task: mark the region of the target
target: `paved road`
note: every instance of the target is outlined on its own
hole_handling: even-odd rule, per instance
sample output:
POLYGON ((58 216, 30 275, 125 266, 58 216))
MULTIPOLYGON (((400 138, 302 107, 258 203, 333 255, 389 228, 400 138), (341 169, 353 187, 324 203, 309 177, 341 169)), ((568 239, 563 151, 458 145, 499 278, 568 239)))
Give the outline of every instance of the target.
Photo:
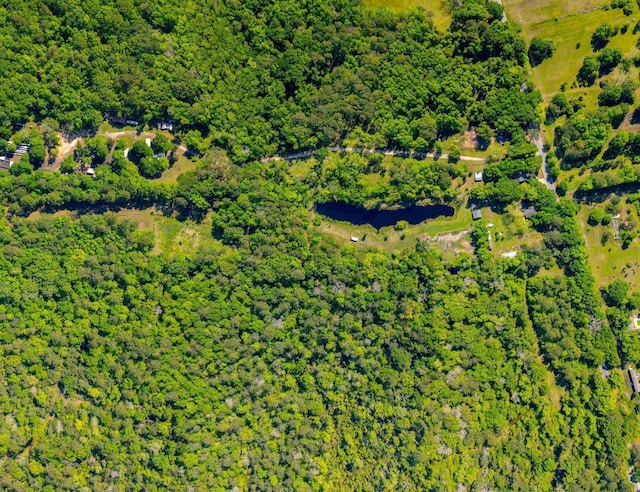
MULTIPOLYGON (((389 149, 368 149, 356 147, 328 147, 327 150, 334 152, 378 153, 385 155, 390 155, 394 156, 418 158, 436 158, 436 154, 429 152, 430 153, 412 151, 389 149)), ((267 162, 279 160, 292 160, 301 159, 313 156, 317 153, 317 149, 300 152, 285 154, 281 156, 278 155, 261 159, 261 162, 267 162)), ((488 160, 482 157, 468 156, 461 155, 459 160, 470 162, 484 163, 488 160)), ((437 155, 437 157, 444 159, 448 159, 448 154, 444 153, 437 155)))

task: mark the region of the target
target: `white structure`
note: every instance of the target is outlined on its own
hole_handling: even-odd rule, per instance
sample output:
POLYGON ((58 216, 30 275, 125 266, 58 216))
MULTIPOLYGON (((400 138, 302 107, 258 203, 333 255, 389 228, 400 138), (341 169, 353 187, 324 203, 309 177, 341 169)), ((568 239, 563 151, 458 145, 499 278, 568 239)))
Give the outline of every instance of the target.
POLYGON ((519 251, 509 251, 511 252, 506 252, 501 254, 501 257, 510 258, 514 258, 517 256, 518 252, 519 251))
POLYGON ((483 179, 483 173, 481 172, 476 172, 474 176, 475 183, 476 182, 481 182, 483 179))
POLYGON ((353 242, 357 243, 360 240, 357 237, 353 236, 352 237, 351 235, 350 240, 353 242))
POLYGON ((146 138, 145 141, 146 145, 149 147, 151 147, 151 138, 146 138))

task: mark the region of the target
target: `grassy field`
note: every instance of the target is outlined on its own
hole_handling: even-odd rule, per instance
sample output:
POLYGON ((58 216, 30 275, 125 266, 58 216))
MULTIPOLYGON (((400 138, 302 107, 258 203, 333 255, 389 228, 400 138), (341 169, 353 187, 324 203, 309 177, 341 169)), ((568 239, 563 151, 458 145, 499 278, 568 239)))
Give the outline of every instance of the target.
POLYGON ((386 6, 397 10, 406 9, 415 6, 419 6, 423 7, 428 11, 433 13, 434 24, 440 29, 446 29, 450 25, 451 17, 448 13, 447 3, 446 0, 364 0, 364 4, 369 7, 375 7, 386 6))
POLYGON ((190 170, 195 169, 195 162, 182 155, 181 155, 174 164, 161 175, 156 181, 167 183, 175 183, 179 175, 185 172, 190 170))
POLYGON ((606 3, 601 0, 503 0, 508 18, 524 26, 533 25, 551 19, 558 19, 599 8, 606 3))
POLYGON ((151 208, 146 210, 130 209, 124 209, 116 213, 121 218, 131 219, 138 223, 139 229, 153 231, 156 239, 154 253, 162 253, 171 255, 180 253, 190 255, 203 248, 213 248, 218 249, 223 247, 211 236, 211 217, 206 217, 201 223, 190 220, 181 221, 174 217, 168 217, 151 208))
MULTIPOLYGON (((569 96, 582 97, 588 107, 595 106, 597 95, 600 91, 597 83, 590 87, 572 87, 585 56, 593 54, 590 42, 591 35, 600 24, 607 23, 620 28, 632 20, 625 16, 620 9, 606 11, 597 10, 556 19, 551 17, 546 20, 536 23, 523 24, 524 34, 528 41, 535 37, 550 39, 554 41, 556 48, 554 55, 534 68, 534 76, 536 84, 546 101, 561 90, 561 86, 565 83, 566 91, 569 96)), ((634 54, 636 38, 632 33, 632 24, 626 34, 619 34, 612 39, 608 46, 621 48, 627 57, 634 54)), ((613 82, 621 82, 628 76, 636 77, 635 73, 626 74, 616 69, 607 79, 613 82)))
MULTIPOLYGON (((202 249, 220 249, 224 247, 211 236, 211 217, 207 216, 203 221, 199 222, 188 220, 183 221, 171 216, 165 216, 160 212, 152 208, 142 210, 138 209, 123 209, 115 213, 121 219, 130 219, 137 223, 139 229, 153 231, 155 236, 155 246, 153 251, 156 255, 162 253, 170 255, 179 254, 191 255, 202 249)), ((64 209, 49 215, 56 217, 68 217, 74 219, 78 218, 78 212, 64 209)), ((47 214, 37 211, 29 215, 29 220, 35 220, 47 214)))
MULTIPOLYGON (((635 239, 627 249, 623 250, 620 241, 613 240, 613 225, 606 225, 590 226, 587 221, 589 215, 595 207, 595 206, 583 206, 579 214, 593 275, 599 288, 605 286, 617 279, 622 279, 629 283, 632 289, 640 288, 640 239, 635 239), (608 230, 612 238, 602 245, 602 236, 608 230)), ((638 223, 637 211, 634 206, 629 207, 623 204, 622 211, 622 218, 625 218, 627 209, 631 209, 631 217, 638 223)), ((601 208, 605 207, 606 203, 596 205, 601 208)))

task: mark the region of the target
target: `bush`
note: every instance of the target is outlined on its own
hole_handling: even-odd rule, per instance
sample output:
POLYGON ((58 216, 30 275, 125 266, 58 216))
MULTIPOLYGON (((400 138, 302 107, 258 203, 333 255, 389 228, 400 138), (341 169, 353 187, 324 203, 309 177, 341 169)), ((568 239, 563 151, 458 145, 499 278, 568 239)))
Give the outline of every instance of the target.
POLYGON ((597 59, 600 64, 599 75, 601 76, 609 73, 622 61, 623 57, 623 52, 618 48, 605 48, 597 55, 597 59))
POLYGON ((598 27, 593 34, 591 38, 591 45, 595 52, 605 47, 613 36, 617 33, 617 29, 610 25, 605 23, 598 27))
POLYGON ((606 215, 604 210, 599 208, 595 208, 590 214, 588 219, 588 223, 593 226, 600 224, 603 219, 606 215))
POLYGON ((144 158, 153 156, 153 150, 148 146, 144 140, 137 140, 133 145, 128 155, 129 160, 138 165, 139 165, 144 158))
POLYGON ((550 40, 534 37, 531 41, 528 53, 531 64, 534 67, 538 65, 546 59, 551 58, 555 50, 554 43, 550 40))
POLYGON ((583 62, 583 64, 578 73, 577 79, 581 84, 589 86, 593 84, 598 77, 600 72, 600 63, 597 57, 593 56, 586 56, 583 62))

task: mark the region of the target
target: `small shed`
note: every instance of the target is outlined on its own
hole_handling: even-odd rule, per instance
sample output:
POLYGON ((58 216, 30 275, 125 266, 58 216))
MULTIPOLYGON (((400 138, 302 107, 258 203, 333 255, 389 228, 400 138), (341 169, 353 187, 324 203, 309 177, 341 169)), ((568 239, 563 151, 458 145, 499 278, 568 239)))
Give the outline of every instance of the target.
POLYGON ((359 241, 358 237, 352 236, 351 235, 350 239, 352 242, 357 243, 359 241))
POLYGON ((517 249, 516 251, 512 251, 506 252, 501 254, 501 257, 508 258, 514 258, 517 256, 518 252, 517 249))
POLYGON ((148 147, 151 147, 151 138, 145 138, 145 142, 148 147))
POLYGON ((527 219, 531 219, 531 218, 536 212, 536 210, 534 206, 531 206, 527 208, 523 208, 523 213, 525 218, 527 219))
POLYGON ((638 376, 634 369, 630 366, 628 368, 628 372, 633 392, 640 392, 640 382, 638 378, 638 376))
POLYGON ((482 182, 483 180, 483 173, 481 172, 475 172, 474 177, 475 182, 482 182))
POLYGON ((86 174, 91 176, 95 176, 95 172, 94 168, 90 167, 86 169, 86 174))
POLYGON ((476 209, 472 211, 472 216, 473 220, 478 220, 482 219, 482 213, 480 209, 476 209))

